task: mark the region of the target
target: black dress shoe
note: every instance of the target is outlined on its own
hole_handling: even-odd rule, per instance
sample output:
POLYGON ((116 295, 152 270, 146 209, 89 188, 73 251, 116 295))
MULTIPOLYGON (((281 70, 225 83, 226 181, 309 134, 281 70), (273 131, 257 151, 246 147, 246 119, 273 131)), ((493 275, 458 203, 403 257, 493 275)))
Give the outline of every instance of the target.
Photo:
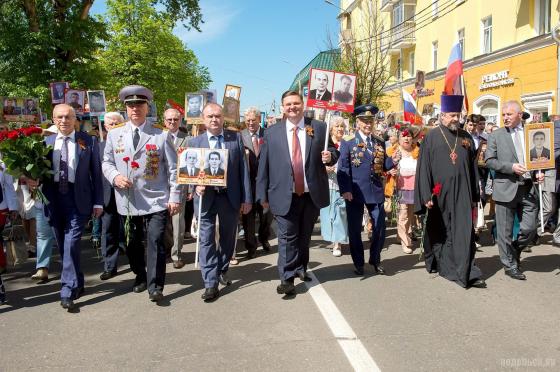
POLYGON ((107 280, 115 276, 115 272, 105 271, 100 275, 100 279, 103 280, 107 280))
POLYGON ((209 302, 219 297, 219 291, 217 287, 213 287, 209 288, 206 288, 204 292, 201 296, 201 297, 205 302, 209 302))
POLYGON ((256 255, 256 250, 248 250, 246 257, 246 259, 251 259, 255 257, 256 255))
POLYGON ((470 287, 481 288, 487 288, 486 282, 482 279, 481 278, 477 278, 470 281, 468 286, 470 287))
POLYGON ((312 281, 312 278, 305 273, 307 272, 297 272, 297 275, 300 280, 306 282, 312 281))
POLYGON ((372 264, 376 273, 376 274, 381 275, 386 275, 386 272, 384 268, 380 264, 378 265, 372 264))
POLYGON ((220 284, 221 284, 224 286, 228 286, 232 284, 232 282, 229 278, 226 273, 221 273, 223 274, 220 274, 218 279, 220 284))
POLYGON ((521 280, 526 280, 526 276, 520 271, 516 268, 507 270, 506 268, 505 273, 506 275, 514 279, 521 280))
POLYGON ((150 301, 154 302, 158 302, 162 300, 164 296, 163 295, 162 291, 158 289, 157 289, 150 293, 149 296, 150 301))
POLYGON ((135 283, 135 285, 133 287, 133 292, 136 293, 140 293, 146 290, 147 288, 147 283, 145 282, 141 282, 139 283, 135 283))
POLYGON ((181 260, 176 260, 178 261, 174 261, 173 264, 174 269, 180 269, 185 266, 185 263, 181 260))
POLYGON ((69 311, 73 310, 75 307, 75 305, 71 298, 62 298, 60 302, 60 304, 63 309, 67 309, 69 311))
POLYGON ((267 240, 266 242, 262 242, 262 247, 264 251, 269 252, 271 249, 270 243, 267 240))
POLYGON ((364 268, 362 267, 357 267, 354 269, 354 273, 359 276, 363 276, 364 274, 364 268))
POLYGON ((279 294, 283 294, 290 295, 295 294, 295 287, 293 281, 286 281, 282 280, 280 285, 277 286, 277 293, 279 294))
POLYGON ((532 251, 532 249, 528 246, 524 248, 523 247, 522 252, 528 253, 531 253, 532 251))

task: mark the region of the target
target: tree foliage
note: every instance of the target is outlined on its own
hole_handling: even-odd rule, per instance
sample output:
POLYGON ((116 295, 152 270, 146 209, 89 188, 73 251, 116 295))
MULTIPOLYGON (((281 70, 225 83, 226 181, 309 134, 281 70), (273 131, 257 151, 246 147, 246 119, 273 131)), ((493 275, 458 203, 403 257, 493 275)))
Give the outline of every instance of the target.
MULTIPOLYGON (((113 31, 102 17, 93 17, 90 13, 94 0, 0 0, 0 34, 2 38, 0 45, 0 95, 40 97, 42 110, 50 111, 49 83, 53 81, 68 81, 74 88, 101 88, 110 84, 114 79, 113 75, 108 76, 107 71, 118 76, 127 73, 120 70, 108 69, 107 63, 102 63, 99 59, 106 47, 109 51, 115 43, 111 38, 119 34, 118 29, 113 31)), ((149 10, 153 20, 160 19, 162 28, 167 32, 179 21, 189 28, 199 29, 202 17, 197 0, 147 0, 138 3, 143 6, 142 11, 149 10)), ((165 37, 156 31, 156 23, 150 28, 144 28, 154 35, 159 35, 157 49, 160 55, 156 55, 155 45, 144 51, 156 60, 170 56, 165 51, 166 45, 175 51, 180 43, 182 52, 174 63, 180 65, 188 59, 190 68, 188 74, 199 70, 193 53, 185 48, 178 40, 172 40, 170 31, 165 37)), ((164 69, 147 69, 140 70, 150 74, 150 78, 154 80, 168 81, 168 77, 158 77, 157 73, 164 73, 164 69)), ((136 2, 125 0, 109 1, 117 7, 136 2)), ((138 15, 141 9, 133 9, 132 14, 138 15)), ((199 77, 192 78, 194 82, 199 82, 199 77)), ((131 30, 138 25, 129 25, 131 30)), ((126 45, 126 41, 121 39, 121 44, 126 45)), ((208 81, 207 72, 203 80, 208 81)), ((174 71, 179 67, 175 67, 169 71, 174 71)))
POLYGON ((196 56, 172 32, 175 23, 173 18, 158 12, 150 5, 151 0, 108 0, 108 29, 110 37, 105 49, 101 51, 99 60, 108 79, 105 89, 107 96, 116 99, 119 90, 125 85, 136 84, 144 85, 150 88, 154 93, 158 108, 163 108, 166 98, 170 98, 183 103, 185 92, 196 91, 205 87, 211 82, 207 69, 199 65, 196 56))

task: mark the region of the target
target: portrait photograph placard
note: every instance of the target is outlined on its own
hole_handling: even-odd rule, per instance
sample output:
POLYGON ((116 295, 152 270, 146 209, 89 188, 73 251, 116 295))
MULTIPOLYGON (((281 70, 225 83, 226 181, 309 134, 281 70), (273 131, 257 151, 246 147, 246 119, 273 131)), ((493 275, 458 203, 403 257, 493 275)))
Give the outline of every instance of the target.
POLYGON ((65 93, 68 88, 69 90, 69 83, 67 82, 52 82, 50 84, 51 102, 53 105, 63 103, 65 102, 65 93))
POLYGON ((96 90, 94 91, 87 91, 88 102, 89 106, 90 114, 93 115, 103 115, 106 111, 106 107, 105 94, 103 90, 96 90))
POLYGON ((198 185, 226 187, 228 156, 228 149, 222 149, 194 148, 180 147, 177 149, 178 159, 177 166, 178 172, 177 180, 178 184, 183 184, 198 185))
POLYGON ((225 104, 225 98, 232 98, 238 101, 240 100, 241 88, 242 87, 238 86, 227 84, 225 88, 224 95, 223 104, 225 104))
POLYGON ((64 102, 74 108, 77 115, 82 115, 84 112, 86 90, 71 89, 67 89, 65 93, 65 98, 64 102))
POLYGON ((185 93, 185 117, 188 124, 199 124, 203 122, 202 113, 203 108, 206 103, 206 94, 202 92, 194 92, 190 93, 185 93))
POLYGON ((217 100, 217 91, 214 89, 204 89, 200 91, 200 92, 205 95, 205 104, 210 103, 218 103, 217 100))
POLYGON ((239 118, 240 102, 234 98, 226 97, 224 98, 223 109, 222 113, 225 121, 229 123, 239 123, 239 118))
POLYGON ((39 106, 39 102, 38 98, 23 97, 0 97, 0 103, 2 104, 2 108, 0 112, 0 121, 5 122, 28 122, 38 124, 41 120, 41 112, 39 106))
POLYGON ((524 126, 525 140, 525 154, 526 168, 529 170, 534 170, 555 168, 554 147, 554 123, 537 123, 535 124, 527 124, 524 126))
POLYGON ((308 108, 312 107, 322 109, 344 112, 353 112, 354 108, 357 80, 356 75, 330 70, 316 69, 312 68, 310 71, 310 76, 308 88, 307 103, 308 108))

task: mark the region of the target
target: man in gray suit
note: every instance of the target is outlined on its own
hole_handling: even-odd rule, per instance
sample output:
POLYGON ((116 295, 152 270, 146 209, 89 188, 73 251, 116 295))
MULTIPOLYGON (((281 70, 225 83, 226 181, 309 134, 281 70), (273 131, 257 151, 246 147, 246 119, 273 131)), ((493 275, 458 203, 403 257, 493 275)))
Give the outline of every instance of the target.
MULTIPOLYGON (((260 127, 261 114, 259 109, 255 107, 249 107, 244 114, 244 118, 247 128, 241 131, 241 134, 249 168, 249 173, 252 193, 255 195, 256 189, 256 180, 258 172, 258 160, 265 130, 260 127)), ((273 218, 270 210, 263 210, 261 203, 254 203, 251 211, 247 214, 242 216, 243 228, 245 232, 244 238, 247 251, 247 258, 253 258, 256 254, 257 246, 257 242, 255 234, 255 221, 257 214, 259 221, 258 237, 264 251, 270 251, 269 237, 270 227, 273 218)))
POLYGON ((163 242, 167 214, 178 214, 181 190, 176 181, 176 165, 177 157, 171 135, 160 127, 146 122, 150 102, 153 96, 151 91, 143 86, 134 85, 123 88, 118 96, 126 106, 129 121, 123 126, 109 132, 103 158, 103 173, 115 188, 115 196, 118 213, 122 216, 123 223, 130 215, 130 238, 126 248, 131 268, 136 275, 132 292, 139 293, 148 289, 150 300, 155 302, 162 301, 165 278, 165 263, 166 255, 163 242), (144 255, 144 224, 147 231, 147 271, 144 255))
MULTIPOLYGON (((122 226, 120 217, 117 211, 114 189, 110 182, 103 176, 103 190, 104 212, 101 218, 101 246, 104 265, 104 270, 100 277, 101 280, 108 280, 117 274, 119 250, 121 239, 120 240, 122 226)), ((104 119, 104 138, 106 138, 107 133, 115 128, 124 126, 124 119, 120 113, 116 112, 110 112, 105 114, 104 119)), ((99 142, 100 153, 103 154, 107 141, 99 142)))
MULTIPOLYGON (((487 167, 495 171, 493 198, 496 203, 496 216, 497 236, 500 258, 505 270, 505 274, 516 280, 525 280, 526 276, 521 272, 519 267, 521 251, 531 243, 536 233, 536 226, 538 207, 532 176, 525 166, 524 129, 521 122, 523 113, 520 104, 516 101, 508 101, 503 105, 502 114, 504 127, 496 130, 489 135, 485 159, 487 167), (516 241, 512 241, 514 214, 518 216, 520 223, 520 230, 516 241)), ((541 183, 545 176, 541 174, 537 180, 541 183)))
MULTIPOLYGON (((543 193, 542 197, 543 209, 543 220, 545 227, 549 219, 554 213, 558 207, 558 198, 560 194, 560 120, 560 115, 553 115, 548 118, 554 122, 554 154, 556 167, 552 169, 548 169, 544 171, 545 176, 543 186, 543 193)), ((553 233, 553 245, 560 245, 560 223, 557 223, 556 227, 553 233)))
POLYGON ((200 265, 205 288, 202 299, 207 302, 214 300, 219 296, 218 283, 225 285, 231 284, 226 274, 229 267, 229 263, 234 252, 239 212, 246 214, 251 210, 253 200, 250 188, 249 177, 242 141, 238 133, 223 129, 224 120, 221 106, 212 102, 203 108, 203 120, 207 130, 190 141, 188 146, 196 148, 228 149, 226 187, 214 187, 196 186, 197 202, 201 202, 200 229, 200 265), (217 216, 219 220, 219 249, 218 251, 215 237, 217 216))
MULTIPOLYGON (((185 207, 187 202, 192 202, 192 191, 185 187, 179 205, 179 212, 168 219, 166 226, 165 241, 166 251, 170 251, 170 255, 175 269, 181 269, 185 264, 181 258, 181 252, 184 242, 185 220, 185 207)), ((175 150, 180 147, 186 147, 190 137, 179 127, 182 119, 181 114, 178 110, 171 108, 164 111, 164 117, 165 127, 171 137, 172 137, 175 150)))

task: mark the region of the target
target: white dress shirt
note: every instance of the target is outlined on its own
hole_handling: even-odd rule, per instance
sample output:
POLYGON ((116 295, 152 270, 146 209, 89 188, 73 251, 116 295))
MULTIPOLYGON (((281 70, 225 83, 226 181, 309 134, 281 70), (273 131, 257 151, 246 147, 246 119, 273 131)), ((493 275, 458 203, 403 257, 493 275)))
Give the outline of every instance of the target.
MULTIPOLYGON (((299 127, 298 133, 298 137, 300 145, 302 160, 304 175, 304 192, 309 192, 305 169, 306 159, 306 134, 304 122, 303 118, 297 123, 292 123, 288 118, 286 121, 286 133, 288 142, 290 159, 292 162, 292 145, 293 129, 295 126, 299 127)), ((293 187, 295 191, 295 183, 293 187)))
MULTIPOLYGON (((525 150, 524 131, 523 126, 520 124, 514 128, 511 129, 510 134, 515 148, 516 144, 516 141, 515 136, 517 135, 521 144, 521 154, 523 154, 523 158, 522 159, 518 159, 520 163, 526 166, 527 163, 525 157, 525 150)), ((531 178, 531 174, 530 172, 526 172, 521 176, 526 179, 530 179, 531 178)))
POLYGON ((211 131, 206 131, 206 133, 208 137, 208 141, 211 149, 215 149, 218 147, 216 147, 218 142, 217 139, 211 137, 217 137, 221 135, 222 137, 222 146, 219 148, 223 148, 225 139, 223 129, 222 132, 217 135, 214 135, 209 132, 211 131))
POLYGON ((59 183, 60 163, 61 151, 64 141, 64 137, 69 137, 68 144, 68 182, 73 183, 75 182, 76 160, 76 151, 75 130, 67 136, 65 136, 59 132, 56 137, 54 146, 53 155, 53 159, 54 181, 59 183))
POLYGON ((146 124, 146 122, 142 123, 141 125, 137 126, 133 124, 131 123, 133 122, 129 122, 129 124, 131 128, 132 138, 131 136, 132 142, 130 143, 134 143, 134 137, 136 128, 140 129, 139 130, 139 134, 140 136, 142 131, 143 133, 143 129, 146 124))

